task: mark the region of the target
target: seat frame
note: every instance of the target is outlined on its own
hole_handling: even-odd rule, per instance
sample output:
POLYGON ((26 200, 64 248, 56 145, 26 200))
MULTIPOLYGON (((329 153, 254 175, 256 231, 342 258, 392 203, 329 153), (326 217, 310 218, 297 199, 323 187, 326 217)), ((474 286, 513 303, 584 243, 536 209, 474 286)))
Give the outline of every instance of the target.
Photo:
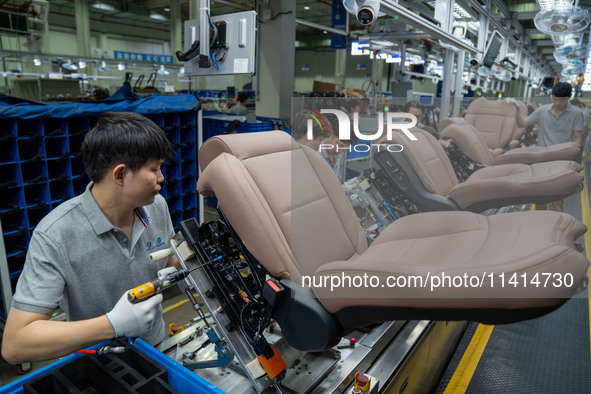
POLYGON ((547 203, 549 201, 556 201, 567 197, 573 193, 580 191, 582 187, 581 182, 576 189, 562 195, 514 197, 509 198, 489 199, 472 204, 462 209, 450 198, 433 193, 427 190, 422 181, 404 154, 389 152, 386 150, 381 150, 373 155, 374 159, 386 176, 388 180, 392 183, 410 199, 413 203, 417 205, 422 212, 443 211, 450 210, 455 211, 464 210, 474 212, 482 212, 488 209, 518 204, 532 203, 537 204, 547 203))
MULTIPOLYGON (((311 149, 296 145, 284 133, 270 132, 249 138, 244 135, 218 137, 202 147, 200 163, 203 172, 198 183, 198 191, 207 196, 217 194, 220 207, 228 212, 228 218, 220 211, 220 227, 226 233, 223 237, 215 231, 216 224, 204 223, 190 243, 194 247, 210 277, 227 278, 229 274, 236 276, 236 268, 220 266, 234 263, 241 251, 253 276, 248 296, 264 304, 252 306, 246 317, 257 315, 259 319, 249 323, 243 317, 244 310, 231 312, 234 322, 244 331, 253 324, 260 329, 271 315, 276 318, 290 344, 300 350, 315 351, 327 348, 345 333, 368 324, 396 319, 433 319, 452 320, 469 318, 489 323, 507 323, 542 315, 560 306, 575 292, 572 288, 555 290, 549 298, 544 290, 539 297, 536 290, 527 290, 527 298, 496 287, 507 299, 506 303, 491 302, 499 297, 473 304, 472 300, 483 298, 480 288, 462 304, 450 299, 458 293, 443 291, 442 296, 427 302, 412 295, 410 304, 388 292, 385 298, 378 288, 367 298, 351 295, 350 290, 340 289, 331 300, 327 295, 328 289, 316 288, 312 291, 297 283, 305 276, 319 276, 336 271, 353 273, 371 269, 373 261, 382 275, 404 273, 410 266, 415 273, 417 266, 401 264, 401 271, 396 270, 396 254, 414 260, 405 254, 416 241, 423 241, 430 249, 414 249, 423 252, 434 249, 442 239, 471 240, 466 234, 473 233, 477 242, 464 245, 472 245, 483 253, 476 261, 491 269, 500 263, 482 248, 485 242, 498 250, 508 241, 514 253, 507 255, 507 263, 518 264, 517 270, 539 269, 539 264, 551 262, 556 270, 576 269, 576 285, 585 286, 588 261, 574 250, 574 239, 587 230, 583 225, 567 215, 554 212, 522 212, 492 219, 466 212, 411 215, 386 228, 369 248, 357 219, 330 167, 311 149), (323 231, 323 235, 292 232, 293 218, 288 222, 283 215, 293 209, 294 200, 285 200, 285 191, 276 192, 276 185, 293 186, 294 177, 299 191, 309 185, 310 192, 295 202, 295 209, 304 209, 306 227, 313 223, 323 231), (509 217, 520 215, 527 224, 520 245, 514 237, 507 239, 507 230, 521 231, 509 217), (529 239, 536 234, 543 237, 549 244, 539 249, 529 239), (326 237, 326 231, 340 224, 342 231, 332 239, 326 237), (533 255, 528 249, 525 261, 518 245, 537 249, 533 255), (326 216, 319 215, 317 202, 324 203, 326 216), (289 248, 283 253, 274 237, 278 238, 289 248), (297 165, 299 178, 291 173, 294 157, 297 165), (264 155, 269 155, 275 166, 269 167, 264 155), (496 238, 489 238, 489 226, 494 229, 496 238), (315 339, 310 338, 310 331, 322 333, 315 339), (455 217, 457 227, 448 227, 455 217), (229 218, 236 220, 233 231, 229 218), (223 256, 221 261, 212 261, 218 256, 223 256), (309 249, 310 242, 318 248, 309 249)), ((232 300, 240 302, 235 285, 225 288, 213 279, 226 304, 232 300)), ((475 255, 469 254, 452 260, 464 264, 473 260, 475 255)), ((258 345, 258 331, 253 337, 255 349, 258 345)), ((436 270, 456 267, 435 265, 436 270)))

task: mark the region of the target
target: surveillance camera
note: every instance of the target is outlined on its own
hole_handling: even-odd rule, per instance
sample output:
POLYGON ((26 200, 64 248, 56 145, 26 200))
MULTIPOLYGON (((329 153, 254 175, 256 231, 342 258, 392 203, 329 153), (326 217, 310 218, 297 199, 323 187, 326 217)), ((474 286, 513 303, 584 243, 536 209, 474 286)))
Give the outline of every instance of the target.
POLYGON ((469 61, 470 65, 473 67, 477 66, 479 65, 479 61, 478 58, 471 58, 469 61))
POLYGON ((356 15, 359 22, 364 25, 368 25, 375 21, 379 14, 381 0, 366 0, 357 3, 359 3, 357 10, 357 14, 356 15))

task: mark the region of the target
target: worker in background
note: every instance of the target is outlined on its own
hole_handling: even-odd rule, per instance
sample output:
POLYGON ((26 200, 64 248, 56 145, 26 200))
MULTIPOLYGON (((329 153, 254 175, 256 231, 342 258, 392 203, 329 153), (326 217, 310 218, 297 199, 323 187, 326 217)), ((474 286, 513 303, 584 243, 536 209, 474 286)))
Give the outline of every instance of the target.
POLYGON ((338 133, 339 132, 333 129, 321 142, 319 151, 322 156, 331 167, 339 180, 342 184, 346 179, 346 166, 347 156, 345 153, 349 151, 353 145, 354 145, 359 141, 356 135, 351 128, 350 140, 346 141, 339 139, 338 133))
POLYGON ((321 141, 329 135, 329 131, 324 128, 322 128, 317 124, 313 120, 307 112, 299 112, 291 119, 291 135, 298 144, 307 146, 316 151, 318 151, 321 141), (308 124, 308 119, 312 120, 312 129, 313 133, 312 138, 308 138, 307 132, 308 124))
POLYGON ((355 114, 359 115, 364 109, 369 107, 369 100, 365 99, 351 98, 339 100, 342 106, 341 108, 348 116, 350 120, 350 139, 345 141, 339 138, 339 131, 334 125, 329 122, 329 132, 322 140, 319 151, 322 156, 331 167, 339 180, 342 184, 346 179, 347 154, 358 141, 358 138, 353 129, 353 125, 355 114))
POLYGON ((237 99, 237 103, 228 110, 229 113, 244 115, 248 113, 248 110, 246 106, 246 103, 249 98, 248 94, 244 93, 242 93, 238 95, 237 99))
POLYGON ((363 106, 363 101, 368 101, 369 100, 361 100, 354 98, 348 98, 344 99, 341 99, 340 102, 342 104, 341 109, 343 111, 352 119, 354 113, 361 114, 361 113, 363 106))
POLYGON ((435 128, 437 128, 439 123, 441 109, 440 109, 439 105, 435 104, 436 105, 433 105, 431 109, 432 117, 430 124, 435 128))
POLYGON ((160 294, 134 305, 127 300, 128 290, 156 278, 158 271, 168 265, 178 266, 178 259, 166 257, 155 261, 149 259, 149 253, 166 248, 174 231, 165 200, 159 193, 164 178, 161 171, 162 162, 173 155, 172 146, 161 129, 152 121, 140 115, 124 113, 107 113, 99 119, 91 132, 86 135, 81 150, 84 165, 91 182, 82 194, 59 205, 42 220, 33 232, 24 268, 18 282, 6 323, 2 345, 2 357, 11 364, 51 359, 65 355, 104 340, 116 337, 141 337, 153 346, 164 339, 165 333, 160 294), (49 321, 50 316, 58 306, 67 315, 67 321, 49 321))
POLYGON ((417 118, 417 123, 416 127, 426 131, 433 135, 435 138, 439 139, 439 133, 433 128, 424 124, 424 105, 418 101, 413 100, 406 103, 403 109, 403 112, 409 113, 413 115, 417 118))
POLYGON ((467 112, 467 108, 463 106, 460 106, 459 113, 458 117, 464 118, 467 112))
MULTIPOLYGON (((522 115, 519 102, 513 98, 506 98, 506 102, 510 103, 516 106, 516 122, 518 127, 523 128, 536 124, 538 125, 538 145, 544 147, 567 142, 573 141, 580 146, 582 141, 582 137, 584 128, 583 119, 583 114, 581 110, 569 103, 569 100, 572 92, 572 88, 570 84, 565 82, 557 82, 552 89, 552 103, 541 106, 537 109, 524 120, 522 115)), ((536 203, 536 209, 548 209, 561 212, 563 209, 563 200, 551 203, 540 205, 536 203)))
POLYGON ((338 138, 338 132, 334 126, 330 119, 326 119, 326 126, 319 126, 306 111, 302 111, 294 116, 291 123, 291 135, 299 144, 307 146, 319 152, 321 155, 331 167, 341 182, 344 181, 346 166, 346 157, 345 152, 359 140, 351 130, 351 141, 343 141, 338 138), (308 120, 312 120, 312 128, 313 134, 311 139, 307 136, 308 125, 308 120))

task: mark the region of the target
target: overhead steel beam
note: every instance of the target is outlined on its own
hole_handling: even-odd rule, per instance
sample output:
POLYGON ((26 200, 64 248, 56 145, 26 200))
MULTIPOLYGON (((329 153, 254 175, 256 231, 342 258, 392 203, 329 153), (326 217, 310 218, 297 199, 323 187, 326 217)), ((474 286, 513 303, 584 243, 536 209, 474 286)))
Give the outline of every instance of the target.
POLYGON ((505 17, 511 17, 511 11, 508 10, 508 9, 502 0, 493 0, 493 4, 503 13, 505 17))
POLYGON ((506 4, 502 1, 504 0, 493 0, 494 5, 503 13, 505 17, 510 19, 511 21, 511 26, 515 28, 520 34, 523 33, 524 29, 522 25, 515 19, 515 13, 511 12, 506 6, 506 4))
POLYGON ((410 3, 407 1, 399 1, 399 3, 407 7, 409 7, 417 11, 424 17, 426 17, 432 21, 435 21, 434 16, 434 11, 428 7, 423 4, 417 3, 416 2, 410 3))
MULTIPOLYGON (((382 11, 386 14, 393 17, 397 15, 408 24, 414 27, 429 33, 430 35, 443 41, 459 49, 473 54, 482 52, 477 50, 476 48, 469 44, 444 31, 438 26, 425 20, 413 12, 400 5, 393 0, 382 0, 382 11)), ((525 53, 529 53, 513 35, 508 33, 503 25, 498 21, 493 18, 488 18, 491 23, 506 37, 508 37, 514 47, 521 49, 525 53)), ((468 0, 469 4, 478 12, 482 15, 490 16, 490 14, 483 6, 478 3, 478 0, 468 0)), ((538 68, 547 70, 547 66, 542 66, 535 58, 531 58, 531 63, 535 64, 538 68)))
POLYGON ((516 15, 517 20, 533 20, 538 11, 530 11, 526 12, 517 12, 516 15))
POLYGON ((248 11, 253 9, 253 7, 249 8, 244 6, 240 4, 237 4, 230 1, 222 0, 210 0, 213 2, 211 3, 219 4, 234 8, 241 11, 248 11))
POLYGON ((395 40, 419 39, 425 38, 429 34, 423 31, 415 31, 417 32, 399 33, 388 33, 376 34, 359 36, 358 38, 363 41, 374 39, 395 40))
POLYGON ((144 0, 140 2, 134 2, 130 1, 126 2, 130 5, 132 5, 132 3, 137 3, 143 7, 150 9, 157 8, 161 8, 168 7, 170 3, 170 0, 144 0))
MULTIPOLYGON (((96 32, 117 34, 126 37, 131 37, 139 39, 156 39, 161 40, 168 39, 171 30, 143 24, 141 21, 130 22, 126 25, 111 19, 97 20, 90 18, 90 28, 91 32, 96 32)), ((48 20, 50 26, 57 26, 75 29, 75 20, 73 15, 62 14, 58 14, 50 12, 48 20)))
POLYGON ((416 28, 424 31, 450 45, 473 54, 476 53, 481 53, 475 48, 469 44, 448 33, 441 30, 440 27, 422 18, 408 9, 396 3, 395 0, 382 0, 382 6, 381 11, 392 17, 397 15, 408 24, 416 28))
POLYGON ((539 40, 533 39, 535 40, 532 40, 533 45, 537 46, 535 47, 546 46, 554 46, 554 44, 552 40, 539 40))
POLYGON ((456 0, 455 3, 462 7, 471 17, 477 20, 479 20, 480 15, 470 7, 468 3, 464 0, 456 0))
MULTIPOLYGON (((536 28, 530 28, 525 30, 525 33, 529 35, 536 34, 546 34, 541 32, 536 28)), ((547 34, 546 35, 549 37, 547 34)))
POLYGON ((296 18, 295 20, 296 24, 300 25, 305 26, 319 30, 321 30, 345 36, 349 36, 349 33, 347 31, 341 30, 326 26, 306 21, 305 20, 296 18))
MULTIPOLYGON (((523 50, 526 50, 522 45, 513 35, 509 33, 501 23, 494 18, 489 18, 491 25, 492 23, 503 36, 508 37, 512 44, 514 46, 523 50)), ((491 15, 477 0, 468 0, 472 7, 476 10, 483 15, 491 15)), ((546 68, 540 64, 536 60, 535 62, 536 66, 542 69, 546 68)))

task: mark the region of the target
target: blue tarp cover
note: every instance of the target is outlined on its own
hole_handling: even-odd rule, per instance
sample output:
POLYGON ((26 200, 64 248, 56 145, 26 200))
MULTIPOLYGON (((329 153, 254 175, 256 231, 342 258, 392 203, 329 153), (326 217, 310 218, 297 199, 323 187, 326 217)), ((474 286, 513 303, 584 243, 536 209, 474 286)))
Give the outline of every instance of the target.
POLYGON ((40 117, 63 118, 90 116, 96 116, 103 112, 134 112, 140 114, 152 114, 189 111, 199 109, 199 100, 194 95, 175 95, 169 96, 154 94, 144 98, 135 95, 127 83, 112 96, 102 101, 76 102, 63 103, 37 102, 11 97, 0 97, 0 118, 14 118, 27 119, 40 117))

